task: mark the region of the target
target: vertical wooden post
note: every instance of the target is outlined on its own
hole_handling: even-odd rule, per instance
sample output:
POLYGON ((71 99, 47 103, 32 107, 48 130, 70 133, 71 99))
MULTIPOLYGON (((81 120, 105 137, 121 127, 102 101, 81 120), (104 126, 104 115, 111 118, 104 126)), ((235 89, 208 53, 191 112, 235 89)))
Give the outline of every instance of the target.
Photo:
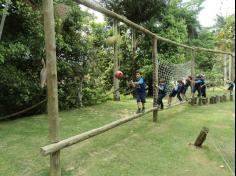
POLYGON ((195 71, 195 60, 194 53, 195 55, 194 50, 190 50, 191 54, 190 52, 191 58, 191 75, 194 79, 195 71))
MULTIPOLYGON (((114 50, 114 57, 113 64, 114 62, 113 70, 114 74, 113 79, 113 85, 114 89, 113 98, 114 101, 118 101, 120 100, 119 83, 119 78, 118 80, 115 76, 115 73, 119 70, 118 53, 118 46, 117 42, 118 42, 119 41, 114 42, 113 46, 114 50)), ((117 37, 118 35, 118 22, 115 18, 113 21, 113 36, 117 37)), ((118 38, 116 39, 118 40, 118 38)))
MULTIPOLYGON (((157 41, 156 37, 153 37, 153 47, 152 52, 153 68, 153 106, 156 106, 157 105, 158 91, 157 87, 158 85, 158 68, 157 51, 157 41)), ((153 113, 153 122, 157 122, 158 112, 158 110, 154 110, 153 113)))
POLYGON ((224 59, 224 83, 226 83, 227 77, 227 59, 225 54, 224 59))
POLYGON ((235 81, 235 55, 231 55, 230 57, 231 57, 232 64, 231 77, 232 81, 235 81))
MULTIPOLYGON (((45 39, 46 59, 47 81, 47 91, 48 96, 47 105, 49 124, 49 136, 51 143, 54 143, 59 141, 59 130, 58 109, 58 99, 57 78, 57 73, 56 54, 55 33, 55 26, 54 15, 53 0, 43 0, 44 20, 44 29, 45 39)), ((60 161, 60 151, 58 151, 50 155, 50 176, 60 176, 61 174, 60 161)))
POLYGON ((229 80, 232 81, 232 58, 229 54, 228 56, 228 60, 229 68, 229 74, 228 77, 229 75, 229 80))
POLYGON ((132 79, 135 80, 136 78, 136 68, 137 70, 136 65, 136 57, 137 41, 137 33, 136 29, 132 28, 132 79))
POLYGON ((1 20, 0 29, 0 41, 1 39, 2 34, 3 30, 5 21, 7 15, 6 15, 4 12, 1 20))

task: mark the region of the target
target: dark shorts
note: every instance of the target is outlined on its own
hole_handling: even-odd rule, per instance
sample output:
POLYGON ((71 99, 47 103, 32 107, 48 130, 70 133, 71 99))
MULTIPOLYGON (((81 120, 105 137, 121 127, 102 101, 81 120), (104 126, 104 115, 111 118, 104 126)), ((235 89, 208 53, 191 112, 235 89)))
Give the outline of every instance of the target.
POLYGON ((185 93, 187 89, 185 86, 182 86, 180 90, 180 93, 186 94, 185 93))
POLYGON ((177 91, 173 89, 170 93, 169 96, 170 97, 175 97, 177 93, 177 91))
POLYGON ((234 88, 235 87, 229 87, 228 90, 232 91, 234 88))
POLYGON ((146 93, 137 93, 137 97, 136 95, 137 102, 140 102, 145 103, 146 101, 146 93))

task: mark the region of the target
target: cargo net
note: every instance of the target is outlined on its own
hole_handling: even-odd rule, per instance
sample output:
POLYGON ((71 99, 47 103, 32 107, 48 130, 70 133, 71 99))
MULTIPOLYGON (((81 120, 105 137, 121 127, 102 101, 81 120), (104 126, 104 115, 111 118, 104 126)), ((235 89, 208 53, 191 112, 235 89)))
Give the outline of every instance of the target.
POLYGON ((167 61, 163 60, 159 60, 158 65, 158 74, 159 80, 162 79, 164 79, 169 82, 174 82, 178 80, 183 80, 188 76, 191 74, 191 61, 185 62, 186 63, 176 64, 170 63, 167 61))

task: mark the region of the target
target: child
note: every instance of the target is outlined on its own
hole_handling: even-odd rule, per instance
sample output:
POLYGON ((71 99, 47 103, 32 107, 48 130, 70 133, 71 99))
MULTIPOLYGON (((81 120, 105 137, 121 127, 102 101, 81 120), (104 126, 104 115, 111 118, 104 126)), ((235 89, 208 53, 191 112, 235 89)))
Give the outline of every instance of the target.
POLYGON ((185 79, 185 82, 182 87, 182 88, 181 92, 180 90, 182 98, 185 100, 187 100, 187 98, 185 94, 186 94, 186 90, 187 92, 189 85, 191 88, 191 82, 192 78, 193 77, 189 76, 185 79))
POLYGON ((161 110, 162 109, 164 108, 164 107, 162 99, 166 96, 166 81, 162 79, 162 81, 161 79, 158 87, 158 92, 157 105, 159 105, 161 110))
POLYGON ((197 90, 198 94, 198 97, 201 96, 201 89, 202 79, 201 81, 200 76, 197 76, 195 80, 192 85, 192 97, 195 97, 195 93, 197 90))
POLYGON ((232 81, 228 81, 228 89, 230 93, 231 96, 234 88, 234 85, 232 81))
POLYGON ((145 112, 145 106, 146 98, 145 83, 144 79, 141 75, 141 72, 140 71, 136 71, 136 82, 131 81, 132 85, 136 90, 136 93, 137 97, 136 95, 138 109, 136 113, 141 113, 145 112), (142 110, 141 107, 141 103, 142 105, 142 110))
POLYGON ((201 87, 200 85, 201 92, 201 96, 205 98, 206 98, 206 86, 205 79, 205 75, 201 75, 201 79, 200 77, 201 81, 201 87))
POLYGON ((178 80, 177 83, 176 87, 172 89, 171 93, 169 94, 168 101, 168 106, 171 106, 172 98, 173 96, 174 98, 177 94, 177 97, 181 103, 182 101, 182 99, 180 95, 180 91, 183 85, 183 84, 182 80, 178 80))

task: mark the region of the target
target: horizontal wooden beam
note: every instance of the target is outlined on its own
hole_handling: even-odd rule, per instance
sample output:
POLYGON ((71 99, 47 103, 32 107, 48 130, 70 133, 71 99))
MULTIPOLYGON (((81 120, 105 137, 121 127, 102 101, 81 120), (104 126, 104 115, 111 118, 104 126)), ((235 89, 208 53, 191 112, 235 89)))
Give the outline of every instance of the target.
POLYGON ((83 133, 63 140, 56 143, 51 144, 43 147, 41 147, 41 154, 45 156, 53 153, 62 149, 90 138, 96 136, 109 130, 127 122, 135 119, 145 115, 146 114, 158 109, 159 108, 155 107, 153 108, 152 108, 143 113, 137 114, 130 117, 123 118, 115 121, 103 126, 83 133))
POLYGON ((153 36, 160 40, 161 41, 172 44, 177 46, 182 47, 193 50, 201 51, 210 52, 221 54, 233 55, 233 53, 216 50, 209 49, 197 47, 192 47, 182 44, 178 43, 163 37, 161 37, 152 32, 145 28, 129 20, 125 17, 118 14, 105 8, 94 2, 90 0, 76 0, 76 2, 101 13, 112 18, 114 18, 126 24, 127 25, 153 37, 153 36))

